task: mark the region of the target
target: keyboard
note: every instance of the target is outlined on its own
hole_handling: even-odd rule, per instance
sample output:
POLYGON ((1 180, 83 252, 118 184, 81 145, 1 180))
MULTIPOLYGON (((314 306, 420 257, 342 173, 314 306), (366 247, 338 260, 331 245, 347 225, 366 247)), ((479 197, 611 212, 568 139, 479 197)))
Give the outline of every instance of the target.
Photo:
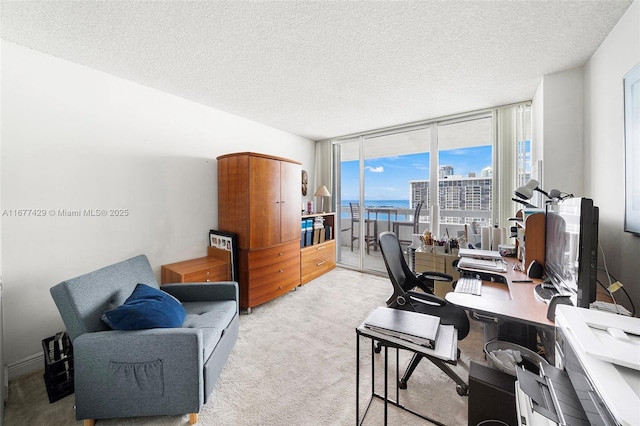
POLYGON ((476 295, 480 296, 482 285, 482 280, 477 278, 467 277, 461 277, 457 282, 454 292, 458 293, 462 293, 476 295))

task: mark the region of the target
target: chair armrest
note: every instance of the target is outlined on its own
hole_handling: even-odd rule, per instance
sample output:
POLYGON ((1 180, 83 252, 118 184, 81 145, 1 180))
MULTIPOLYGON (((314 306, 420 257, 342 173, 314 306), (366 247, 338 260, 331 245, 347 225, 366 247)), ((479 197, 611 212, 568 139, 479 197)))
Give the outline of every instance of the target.
POLYGON ((449 274, 431 271, 421 272, 417 277, 418 279, 422 281, 426 280, 429 281, 452 281, 453 277, 449 274))
POLYGON ((406 292, 412 300, 421 303, 432 305, 445 306, 448 302, 442 298, 435 295, 421 292, 411 291, 406 292))
POLYGON ((212 301, 227 300, 239 301, 239 294, 238 283, 229 281, 231 282, 186 283, 184 284, 166 284, 161 286, 161 289, 175 297, 182 302, 212 301))
POLYGON ((177 406, 186 406, 190 409, 184 412, 197 412, 204 401, 203 370, 203 337, 202 330, 195 328, 160 328, 154 329, 127 331, 113 330, 81 334, 73 342, 75 378, 75 389, 79 416, 90 415, 83 411, 89 407, 94 410, 106 401, 118 399, 124 404, 123 399, 137 395, 146 404, 151 404, 156 399, 159 405, 166 402, 159 395, 173 395, 177 406))

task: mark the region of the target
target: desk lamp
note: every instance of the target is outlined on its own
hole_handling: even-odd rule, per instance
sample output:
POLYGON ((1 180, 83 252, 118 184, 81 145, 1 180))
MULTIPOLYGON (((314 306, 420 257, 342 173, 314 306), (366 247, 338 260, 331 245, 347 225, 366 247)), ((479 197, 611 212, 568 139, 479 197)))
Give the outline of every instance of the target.
POLYGON ((521 199, 526 200, 530 200, 533 196, 533 191, 537 191, 543 194, 548 198, 550 198, 549 194, 537 186, 540 184, 534 179, 530 179, 525 185, 518 188, 514 192, 515 195, 521 199))
POLYGON ((531 199, 533 195, 533 191, 537 191, 545 195, 549 200, 546 202, 553 202, 567 198, 573 197, 573 194, 564 193, 564 197, 559 190, 555 189, 550 190, 548 193, 540 188, 538 183, 535 179, 531 179, 525 185, 518 188, 513 192, 519 198, 512 198, 513 201, 523 204, 527 207, 536 207, 526 202, 527 200, 531 199))
POLYGON ((331 195, 326 186, 322 185, 317 189, 317 190, 314 195, 321 198, 321 212, 324 213, 324 207, 323 203, 324 201, 324 197, 330 197, 331 195))

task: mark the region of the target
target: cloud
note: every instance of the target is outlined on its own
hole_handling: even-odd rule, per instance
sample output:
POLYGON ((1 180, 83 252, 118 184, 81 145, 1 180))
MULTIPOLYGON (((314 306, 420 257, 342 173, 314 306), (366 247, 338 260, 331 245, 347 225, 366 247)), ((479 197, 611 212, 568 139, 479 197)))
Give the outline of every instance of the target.
POLYGON ((380 173, 384 172, 384 167, 382 166, 374 167, 370 166, 366 166, 364 170, 368 170, 373 173, 380 173))

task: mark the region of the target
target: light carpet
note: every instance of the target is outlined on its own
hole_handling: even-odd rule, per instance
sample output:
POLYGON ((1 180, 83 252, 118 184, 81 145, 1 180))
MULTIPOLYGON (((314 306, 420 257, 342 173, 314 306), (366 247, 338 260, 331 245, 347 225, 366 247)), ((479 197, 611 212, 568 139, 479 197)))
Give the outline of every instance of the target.
MULTIPOLYGON (((241 315, 239 338, 211 398, 200 412, 199 425, 350 425, 356 422, 356 328, 373 308, 384 305, 391 292, 389 279, 338 268, 275 300, 255 308, 250 315, 241 315)), ((423 360, 410 379, 408 389, 400 391, 400 403, 447 425, 466 425, 468 398, 457 396, 455 383, 430 362, 423 360)), ((75 425, 74 395, 49 405, 41 371, 10 382, 8 403, 5 410, 4 424, 8 426, 29 425, 75 425)), ((473 321, 470 336, 458 343, 463 355, 454 368, 466 381, 470 360, 485 363, 482 348, 481 327, 473 321)), ((187 424, 187 415, 98 420, 99 425, 151 425, 174 426, 187 424)), ((361 411, 368 398, 371 369, 370 340, 361 338, 361 411)), ((391 406, 389 410, 389 424, 408 425, 425 424, 424 420, 391 406)), ((363 424, 368 425, 383 424, 383 401, 374 400, 363 424)), ((377 392, 383 393, 383 354, 374 356, 377 392)), ((409 352, 400 351, 400 374, 405 370, 410 358, 409 352)), ((389 376, 392 384, 395 377, 395 350, 388 350, 391 357, 389 376)))

